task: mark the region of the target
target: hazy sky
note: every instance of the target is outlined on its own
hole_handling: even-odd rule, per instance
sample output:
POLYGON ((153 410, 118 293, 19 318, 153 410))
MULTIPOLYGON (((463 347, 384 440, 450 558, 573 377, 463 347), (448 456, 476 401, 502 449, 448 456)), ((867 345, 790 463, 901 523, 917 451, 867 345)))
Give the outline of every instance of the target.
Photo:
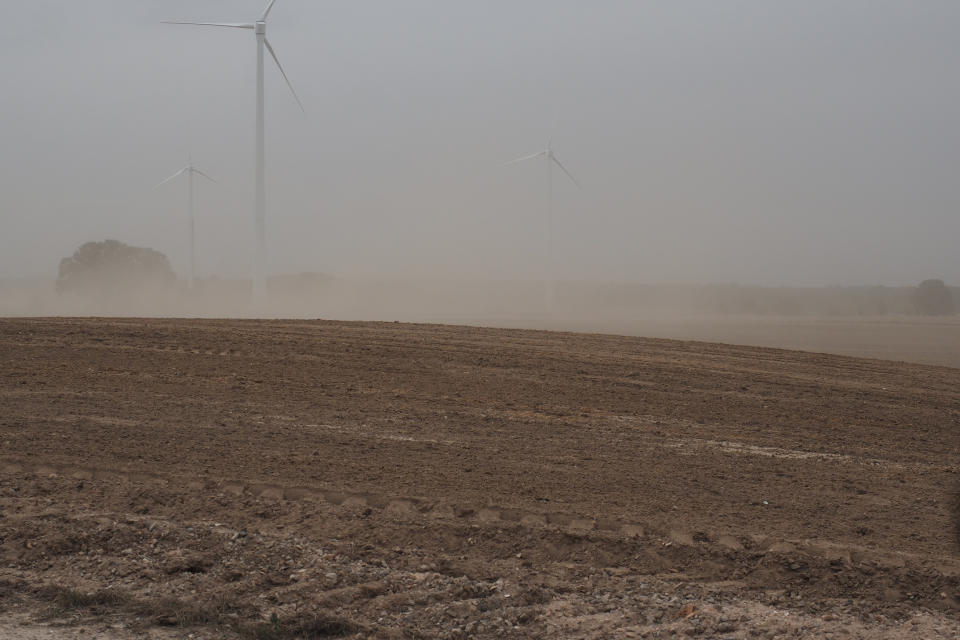
MULTIPOLYGON (((698 1, 580 0, 278 0, 267 32, 308 112, 301 114, 275 67, 267 67, 268 237, 270 272, 466 274, 487 277, 535 277, 541 273, 544 253, 544 168, 538 163, 503 166, 504 161, 540 150, 551 135, 560 158, 585 186, 582 192, 560 179, 555 183, 558 275, 572 279, 771 284, 910 284, 932 276, 960 285, 960 3, 955 0, 702 0, 698 1)), ((255 41, 250 31, 160 25, 161 20, 254 21, 266 0, 29 0, 2 0, 5 32, 0 48, 0 276, 55 275, 58 261, 85 241, 110 237, 164 251, 182 274, 187 266, 186 183, 150 189, 185 163, 188 153, 220 183, 197 185, 199 273, 246 275, 252 252, 255 41)))

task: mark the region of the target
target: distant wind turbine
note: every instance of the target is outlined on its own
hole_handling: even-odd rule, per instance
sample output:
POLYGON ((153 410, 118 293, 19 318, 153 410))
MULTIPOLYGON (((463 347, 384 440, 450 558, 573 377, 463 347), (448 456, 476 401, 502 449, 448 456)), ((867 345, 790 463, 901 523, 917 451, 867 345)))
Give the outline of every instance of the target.
POLYGON ((533 154, 515 159, 505 164, 509 165, 543 157, 546 162, 546 211, 548 230, 548 250, 547 279, 545 293, 545 303, 548 311, 553 311, 555 282, 553 202, 553 170, 554 164, 562 170, 578 189, 582 189, 581 185, 559 160, 552 147, 552 140, 548 140, 548 146, 543 150, 533 154))
POLYGON ((235 28, 253 30, 256 36, 257 48, 256 131, 255 219, 256 245, 253 285, 255 295, 262 296, 266 290, 265 263, 266 244, 265 233, 266 204, 264 98, 264 47, 270 53, 293 96, 303 112, 303 106, 283 68, 273 48, 266 37, 267 18, 277 0, 271 0, 258 20, 254 23, 223 23, 164 21, 165 24, 176 24, 235 28))
POLYGON ((190 238, 190 263, 189 288, 193 290, 195 281, 195 236, 194 193, 194 174, 200 175, 210 181, 215 183, 215 180, 195 167, 191 157, 187 165, 155 186, 154 190, 182 175, 186 174, 188 177, 188 203, 190 238))

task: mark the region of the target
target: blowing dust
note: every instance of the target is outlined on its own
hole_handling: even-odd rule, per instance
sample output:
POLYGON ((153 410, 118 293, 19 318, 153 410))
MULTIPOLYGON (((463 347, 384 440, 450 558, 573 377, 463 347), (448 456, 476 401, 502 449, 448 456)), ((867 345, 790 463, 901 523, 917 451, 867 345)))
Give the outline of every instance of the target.
POLYGON ((172 284, 147 283, 117 291, 63 292, 53 280, 9 280, 0 282, 0 316, 90 316, 318 319, 432 323, 604 333, 761 346, 960 367, 960 319, 956 316, 923 316, 914 307, 913 287, 864 287, 774 288, 725 285, 701 286, 558 282, 551 303, 547 300, 545 283, 534 281, 498 281, 409 278, 335 277, 316 274, 271 277, 266 296, 254 298, 249 279, 198 278, 191 290, 183 279, 172 284))

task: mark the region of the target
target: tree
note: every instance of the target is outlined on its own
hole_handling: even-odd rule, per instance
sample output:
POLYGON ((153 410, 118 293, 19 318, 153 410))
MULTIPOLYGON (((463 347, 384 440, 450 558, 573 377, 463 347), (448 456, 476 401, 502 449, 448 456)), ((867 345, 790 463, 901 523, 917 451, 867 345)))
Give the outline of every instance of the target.
POLYGON ((923 315, 952 315, 956 313, 956 302, 950 289, 946 287, 943 281, 938 279, 924 280, 913 293, 913 303, 917 312, 923 315))
POLYGON ((168 289, 175 283, 176 277, 165 255, 153 249, 129 246, 116 240, 107 240, 100 242, 89 242, 78 248, 72 256, 61 260, 56 290, 65 293, 77 293, 85 295, 128 295, 146 290, 168 289))

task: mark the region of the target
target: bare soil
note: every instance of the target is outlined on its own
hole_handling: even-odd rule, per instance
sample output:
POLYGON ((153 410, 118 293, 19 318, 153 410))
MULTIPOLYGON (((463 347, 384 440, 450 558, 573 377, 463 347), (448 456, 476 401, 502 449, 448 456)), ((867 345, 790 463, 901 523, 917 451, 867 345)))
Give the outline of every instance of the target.
POLYGON ((960 638, 960 551, 954 506, 960 477, 960 369, 769 349, 598 335, 390 323, 53 319, 0 321, 0 636, 11 639, 58 638, 380 638, 960 638))

